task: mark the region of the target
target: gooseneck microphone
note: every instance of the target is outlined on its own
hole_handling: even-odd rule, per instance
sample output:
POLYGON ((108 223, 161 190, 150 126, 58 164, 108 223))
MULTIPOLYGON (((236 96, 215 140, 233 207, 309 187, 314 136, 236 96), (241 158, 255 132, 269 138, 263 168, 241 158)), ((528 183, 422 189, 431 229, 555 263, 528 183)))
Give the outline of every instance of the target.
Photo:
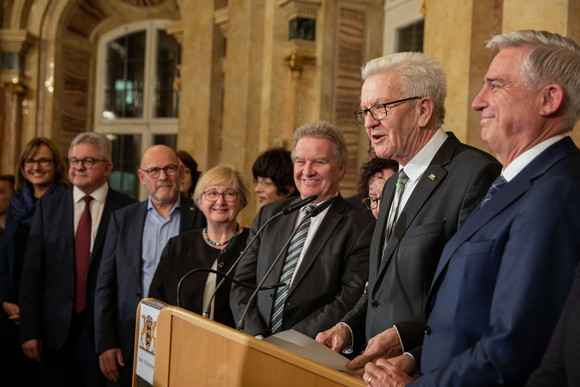
POLYGON ((315 207, 310 213, 305 216, 293 231, 285 244, 268 269, 250 297, 242 315, 236 327, 236 330, 243 331, 245 322, 245 319, 250 307, 255 300, 258 292, 263 287, 264 283, 271 273, 276 265, 285 254, 292 239, 303 223, 309 219, 318 215, 333 204, 336 199, 336 196, 315 207))
MULTIPOLYGON (((211 311, 211 304, 217 293, 218 289, 220 289, 226 279, 230 279, 231 275, 239 263, 250 247, 269 223, 282 215, 287 215, 301 208, 317 199, 318 195, 313 195, 286 207, 272 216, 261 226, 253 237, 246 246, 238 258, 234 262, 230 268, 222 278, 215 288, 208 303, 203 311, 202 316, 206 318, 209 318, 211 311)), ((180 290, 178 286, 178 297, 180 290)))

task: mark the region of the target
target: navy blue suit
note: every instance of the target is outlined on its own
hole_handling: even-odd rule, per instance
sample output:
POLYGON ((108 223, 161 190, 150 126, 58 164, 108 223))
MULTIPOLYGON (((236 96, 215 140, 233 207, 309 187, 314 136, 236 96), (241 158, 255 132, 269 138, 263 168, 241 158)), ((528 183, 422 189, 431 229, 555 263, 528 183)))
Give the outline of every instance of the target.
POLYGON ((570 289, 576 265, 580 255, 580 155, 577 148, 569 137, 552 145, 540 154, 506 185, 482 208, 475 210, 465 223, 446 245, 441 256, 427 300, 425 337, 423 341, 420 366, 423 376, 412 384, 419 386, 464 386, 523 385, 533 370, 539 365, 570 289))
MULTIPOLYGON (((122 348, 125 364, 132 366, 131 362, 133 350, 137 307, 141 299, 146 297, 141 286, 142 274, 142 241, 148 200, 131 205, 114 212, 108 228, 101 265, 98 277, 95 301, 95 315, 99 316, 95 326, 96 349, 99 354, 109 349, 116 348, 122 348)), ((205 218, 202 212, 195 207, 191 199, 182 197, 180 211, 180 233, 205 226, 205 218)))
MULTIPOLYGON (((44 196, 39 200, 32 224, 25 256, 20 291, 21 323, 21 340, 43 339, 43 355, 47 350, 58 351, 71 342, 71 330, 73 326, 75 299, 75 246, 73 189, 70 188, 60 194, 44 196)), ((134 202, 135 200, 109 188, 98 230, 94 241, 86 286, 86 306, 83 323, 91 336, 94 329, 93 314, 96 280, 109 219, 113 211, 134 202)))

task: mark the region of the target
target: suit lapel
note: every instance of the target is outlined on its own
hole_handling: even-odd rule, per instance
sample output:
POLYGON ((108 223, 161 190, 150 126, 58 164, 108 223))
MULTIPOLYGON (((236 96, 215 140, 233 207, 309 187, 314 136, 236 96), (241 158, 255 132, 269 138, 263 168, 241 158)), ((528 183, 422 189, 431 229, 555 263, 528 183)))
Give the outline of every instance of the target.
POLYGON ((344 201, 337 199, 334 204, 331 205, 329 209, 311 241, 298 268, 290 289, 289 290, 289 297, 297 287, 311 267, 318 258, 321 250, 333 234, 335 229, 341 220, 344 209, 344 201))
POLYGON ((574 144, 569 137, 567 137, 551 146, 539 155, 514 178, 493 196, 493 199, 488 202, 483 209, 478 208, 470 215, 464 224, 458 231, 449 241, 445 247, 431 286, 430 293, 432 292, 441 274, 455 252, 461 245, 469 239, 482 227, 503 210, 528 191, 532 186, 532 181, 536 178, 542 175, 556 163, 567 156, 578 151, 574 144))
POLYGON ((136 226, 137 230, 137 235, 133 240, 137 242, 135 247, 138 253, 134 257, 131 263, 134 274, 134 278, 139 278, 139 287, 141 296, 144 297, 143 292, 141 278, 142 280, 142 267, 143 245, 143 237, 145 222, 147 214, 147 205, 148 201, 146 200, 139 204, 134 225, 136 226))
POLYGON ((194 221, 196 217, 196 211, 198 211, 191 200, 181 195, 180 221, 180 233, 193 229, 194 225, 194 221))
POLYGON ((395 189, 396 179, 392 178, 387 181, 383 193, 389 192, 388 196, 391 198, 388 203, 381 207, 381 213, 373 237, 373 241, 380 240, 379 244, 373 244, 371 253, 371 257, 379 257, 370 261, 371 272, 369 278, 369 294, 374 294, 375 286, 379 281, 375 280, 385 273, 388 266, 400 242, 404 237, 406 232, 411 226, 416 216, 426 203, 433 192, 444 180, 448 173, 444 166, 451 162, 454 153, 459 143, 456 137, 450 132, 448 132, 448 137, 433 158, 430 164, 423 174, 404 207, 389 239, 384 258, 382 259, 383 234, 386 226, 386 220, 393 198, 395 189), (377 235, 378 231, 382 234, 377 235))

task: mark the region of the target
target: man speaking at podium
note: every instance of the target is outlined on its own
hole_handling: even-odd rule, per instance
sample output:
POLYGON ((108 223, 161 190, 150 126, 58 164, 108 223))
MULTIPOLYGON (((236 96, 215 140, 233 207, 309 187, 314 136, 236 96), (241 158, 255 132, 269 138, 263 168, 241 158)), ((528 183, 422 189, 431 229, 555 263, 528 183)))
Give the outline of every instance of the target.
MULTIPOLYGON (((258 291, 256 299, 250 300, 253 290, 233 284, 230 300, 235 320, 239 322, 248 307, 248 312, 243 322, 244 332, 256 336, 268 336, 284 330, 293 329, 312 337, 336 324, 343 315, 354 306, 361 295, 368 276, 368 250, 372 233, 365 228, 374 226, 360 209, 346 202, 339 193, 339 182, 343 178, 346 167, 346 147, 342 134, 328 122, 306 123, 297 129, 293 136, 292 153, 295 183, 302 199, 317 195, 313 205, 322 205, 329 200, 333 200, 329 207, 309 219, 310 205, 277 219, 269 224, 247 250, 236 271, 236 279, 252 285, 258 284, 271 266, 275 267, 263 285, 287 283, 278 289, 258 291), (279 254, 281 259, 274 263, 279 254), (288 248, 283 247, 288 240, 288 248)), ((250 241, 263 224, 271 217, 296 200, 290 199, 269 204, 261 208, 254 221, 249 236, 250 241)))

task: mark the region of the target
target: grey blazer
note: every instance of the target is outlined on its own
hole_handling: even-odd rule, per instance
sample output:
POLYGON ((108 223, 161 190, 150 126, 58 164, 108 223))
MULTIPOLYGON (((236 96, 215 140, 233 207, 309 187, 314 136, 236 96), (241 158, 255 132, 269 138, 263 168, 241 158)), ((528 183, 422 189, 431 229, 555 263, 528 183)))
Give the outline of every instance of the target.
POLYGON ((402 211, 392 233, 382 260, 383 236, 389 209, 395 193, 396 176, 388 180, 383 190, 380 210, 370 249, 370 267, 368 289, 354 309, 341 319, 353 329, 356 351, 363 349, 369 339, 396 324, 406 351, 420 344, 423 336, 425 302, 437 264, 445 243, 459 228, 482 199, 493 181, 501 172, 501 164, 487 153, 462 143, 449 131, 448 137, 436 154, 415 188, 402 211))
MULTIPOLYGON (((292 283, 284 310, 282 330, 293 329, 313 337, 320 331, 328 329, 338 322, 341 316, 353 307, 361 296, 368 274, 368 255, 371 233, 366 227, 373 227, 374 221, 369 224, 368 219, 362 211, 338 196, 337 200, 330 206, 311 243, 292 283)), ((254 285, 261 280, 291 234, 298 216, 296 212, 271 222, 250 248, 236 270, 236 279, 254 285)), ((270 331, 269 324, 273 301, 274 291, 259 291, 257 299, 257 305, 253 304, 248 313, 244 331, 252 335, 268 335, 270 331)), ((253 223, 248 240, 250 240, 263 223, 280 210, 292 202, 301 200, 293 198, 266 205, 259 211, 253 223)), ((236 323, 240 319, 252 291, 234 284, 230 296, 230 302, 236 323)), ((270 285, 278 282, 283 262, 282 258, 264 284, 270 285)))

